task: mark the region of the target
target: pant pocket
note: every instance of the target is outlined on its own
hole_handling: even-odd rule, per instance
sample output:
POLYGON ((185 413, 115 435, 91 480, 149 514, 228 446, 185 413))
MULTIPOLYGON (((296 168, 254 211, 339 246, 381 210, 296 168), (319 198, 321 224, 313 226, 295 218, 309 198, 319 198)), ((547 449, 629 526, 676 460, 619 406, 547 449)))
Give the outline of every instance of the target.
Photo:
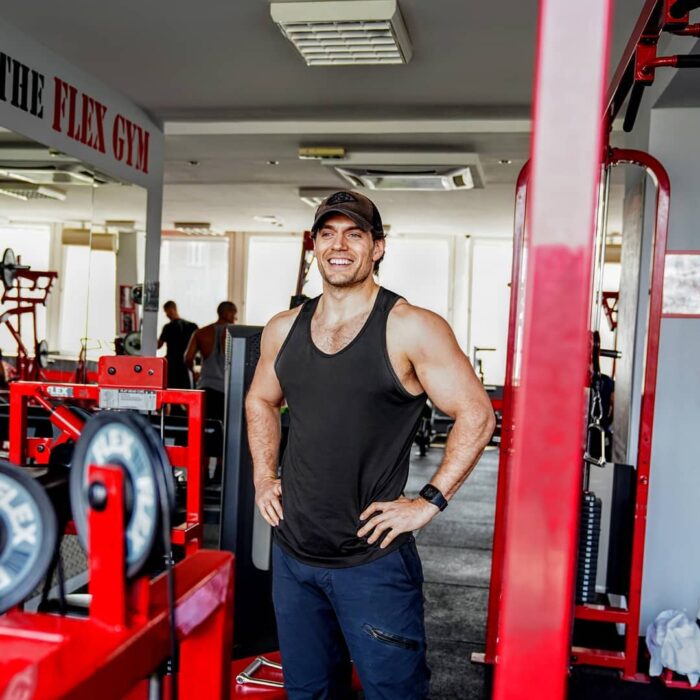
POLYGON ((408 650, 414 651, 419 649, 420 643, 416 640, 408 638, 378 629, 368 624, 364 624, 363 629, 372 638, 379 642, 408 650))
POLYGON ((417 586, 422 586, 424 579, 422 566, 416 546, 415 540, 413 540, 399 547, 398 552, 405 572, 410 581, 417 586))

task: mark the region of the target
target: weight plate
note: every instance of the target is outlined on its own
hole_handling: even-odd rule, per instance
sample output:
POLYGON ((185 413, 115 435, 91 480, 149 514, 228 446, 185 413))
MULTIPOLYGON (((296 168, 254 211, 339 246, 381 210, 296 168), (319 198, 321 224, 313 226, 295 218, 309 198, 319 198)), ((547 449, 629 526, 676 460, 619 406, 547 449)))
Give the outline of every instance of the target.
POLYGON ((8 289, 12 287, 15 279, 16 257, 14 252, 10 247, 4 250, 1 267, 2 271, 2 281, 5 288, 8 289))
POLYGON ((125 336, 123 342, 124 351, 125 351, 127 355, 138 356, 141 354, 141 333, 138 331, 133 331, 125 336))
POLYGON ((104 465, 113 464, 122 467, 125 473, 126 537, 126 576, 132 578, 144 569, 159 543, 161 516, 160 495, 164 482, 169 506, 172 510, 175 489, 172 472, 164 447, 154 434, 150 423, 140 414, 106 411, 97 414, 87 421, 76 445, 71 464, 70 483, 71 504, 78 534, 84 546, 89 547, 87 486, 89 464, 104 465))
POLYGON ((143 285, 135 285, 131 291, 131 301, 137 305, 141 305, 143 301, 143 285))
POLYGON ((55 512, 45 491, 35 480, 20 469, 4 461, 0 461, 0 614, 22 601, 39 585, 45 574, 55 550, 58 535, 55 512))
POLYGON ((39 342, 36 349, 36 360, 40 368, 45 369, 48 367, 49 355, 49 350, 47 341, 44 339, 39 342))

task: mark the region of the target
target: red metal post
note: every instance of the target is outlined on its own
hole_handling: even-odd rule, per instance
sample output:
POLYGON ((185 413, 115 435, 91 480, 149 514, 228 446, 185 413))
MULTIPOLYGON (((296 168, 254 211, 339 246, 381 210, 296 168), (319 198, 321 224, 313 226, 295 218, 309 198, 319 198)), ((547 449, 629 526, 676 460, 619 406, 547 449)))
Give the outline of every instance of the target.
POLYGON ((604 87, 607 68, 611 2, 573 3, 568 0, 547 0, 540 3, 530 200, 527 275, 521 380, 516 399, 513 453, 506 497, 509 507, 505 538, 505 550, 494 691, 495 700, 530 699, 536 687, 539 700, 558 700, 564 697, 571 641, 573 573, 581 489, 580 468, 585 409, 584 389, 588 365, 587 344, 595 213, 602 151, 602 122, 604 87))
POLYGON ((88 479, 89 485, 100 484, 104 486, 104 507, 98 509, 88 508, 89 538, 89 568, 90 572, 89 587, 92 598, 90 609, 91 618, 111 627, 122 628, 127 625, 127 594, 124 564, 126 556, 124 505, 124 472, 120 467, 90 465, 88 479))
POLYGON ((485 661, 492 664, 495 660, 499 611, 503 569, 503 557, 505 542, 505 523, 508 508, 506 499, 510 461, 512 454, 513 414, 515 385, 514 380, 514 366, 518 328, 518 312, 520 301, 520 291, 526 222, 527 187, 529 176, 529 161, 520 170, 516 186, 512 267, 511 272, 511 289, 502 414, 502 422, 492 555, 492 561, 487 620, 485 661))
POLYGON ((641 594, 650 468, 661 323, 663 304, 663 288, 670 202, 670 180, 664 168, 655 158, 643 152, 615 149, 612 157, 618 162, 629 162, 641 165, 655 181, 657 186, 657 197, 653 255, 650 282, 650 289, 643 391, 641 407, 636 478, 636 491, 629 600, 629 620, 626 637, 624 677, 631 678, 635 676, 637 669, 638 636, 641 604, 641 594))

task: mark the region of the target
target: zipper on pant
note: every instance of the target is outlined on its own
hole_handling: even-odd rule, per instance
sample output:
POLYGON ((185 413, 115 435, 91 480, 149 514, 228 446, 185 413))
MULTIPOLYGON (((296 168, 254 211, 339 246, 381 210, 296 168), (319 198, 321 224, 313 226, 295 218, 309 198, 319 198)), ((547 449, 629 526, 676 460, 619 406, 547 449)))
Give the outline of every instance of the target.
POLYGON ((369 625, 365 625, 365 629, 372 637, 381 642, 398 646, 410 650, 417 650, 419 645, 417 641, 409 639, 393 634, 384 632, 372 627, 369 625))

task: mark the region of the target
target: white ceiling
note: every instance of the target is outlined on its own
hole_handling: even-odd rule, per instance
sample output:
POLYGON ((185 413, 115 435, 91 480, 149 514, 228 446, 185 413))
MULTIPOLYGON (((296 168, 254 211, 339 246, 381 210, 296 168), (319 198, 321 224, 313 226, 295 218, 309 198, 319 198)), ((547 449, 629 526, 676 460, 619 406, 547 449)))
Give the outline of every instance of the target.
MULTIPOLYGON (((252 216, 274 214, 284 221, 283 231, 308 228, 312 211, 297 199, 298 186, 342 186, 342 182, 315 161, 299 161, 296 150, 303 145, 337 145, 364 150, 441 150, 478 152, 484 167, 487 185, 482 191, 423 194, 395 193, 375 197, 385 219, 396 232, 447 232, 482 235, 511 234, 513 183, 529 149, 529 117, 537 9, 536 0, 507 0, 491 5, 475 0, 398 0, 414 47, 414 58, 407 66, 307 68, 271 21, 268 0, 211 0, 195 5, 184 0, 97 2, 93 0, 35 0, 4 0, 1 17, 134 100, 166 125, 165 227, 177 220, 211 221, 220 230, 262 230, 268 227, 255 221, 252 216), (499 165, 500 158, 514 161, 509 165, 499 165)), ((644 0, 617 0, 611 65, 617 61, 644 0)), ((128 197, 115 199, 115 206, 124 210, 113 218, 141 218, 128 197)))

